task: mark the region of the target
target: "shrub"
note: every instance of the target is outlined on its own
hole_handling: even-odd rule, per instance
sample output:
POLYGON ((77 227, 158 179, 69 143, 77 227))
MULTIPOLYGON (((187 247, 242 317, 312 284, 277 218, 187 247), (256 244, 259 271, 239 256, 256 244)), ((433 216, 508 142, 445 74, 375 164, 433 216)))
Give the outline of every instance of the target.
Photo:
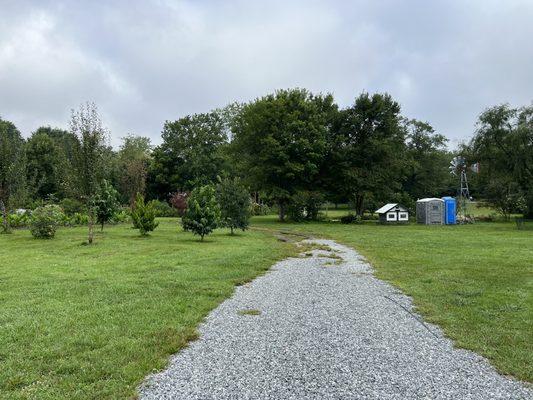
POLYGON ((76 212, 70 219, 70 225, 87 225, 88 223, 89 218, 87 214, 81 213, 76 212))
POLYGON ((76 199, 68 198, 64 198, 66 199, 61 200, 60 205, 64 213, 68 216, 72 216, 76 213, 83 213, 85 210, 84 204, 80 201, 76 199))
POLYGON ((156 213, 157 218, 158 217, 175 217, 179 215, 178 210, 169 205, 170 204, 165 201, 153 200, 150 202, 152 203, 156 213))
POLYGON ((344 216, 343 215, 340 219, 340 222, 344 224, 347 224, 358 223, 361 221, 361 217, 358 216, 354 214, 349 214, 344 216))
POLYGON ((209 234, 218 227, 221 211, 215 196, 215 188, 211 185, 207 185, 198 188, 193 191, 189 197, 188 202, 188 206, 186 211, 182 218, 182 226, 185 231, 190 231, 194 234, 200 236, 203 241, 204 236, 209 234))
POLYGON ((62 211, 60 207, 56 205, 45 205, 34 210, 31 216, 30 229, 32 235, 37 238, 54 238, 58 226, 62 219, 62 211))
MULTIPOLYGON (((15 228, 20 228, 28 226, 30 222, 31 214, 31 213, 24 211, 22 212, 16 212, 8 215, 9 223, 10 227, 15 228)), ((2 218, 3 217, 0 217, 0 222, 2 218)))
POLYGON ((250 205, 251 203, 249 191, 242 185, 238 179, 232 179, 226 178, 221 180, 217 187, 217 198, 221 211, 221 223, 222 225, 230 228, 232 234, 234 233, 234 229, 246 230, 249 224, 250 214, 250 205))
POLYGON ((255 203, 255 202, 251 204, 251 215, 255 216, 266 215, 270 214, 271 210, 269 206, 265 204, 255 203))
POLYGON ((114 224, 121 223, 129 222, 131 217, 130 213, 128 208, 122 207, 120 207, 118 211, 114 214, 110 221, 110 223, 114 224))
POLYGON ((155 221, 156 215, 154 204, 152 202, 146 203, 143 196, 138 193, 136 199, 131 215, 134 228, 140 231, 141 235, 145 236, 149 234, 149 232, 153 231, 158 227, 158 222, 155 221))
POLYGON ((320 207, 324 200, 323 195, 318 192, 310 191, 301 191, 292 196, 291 201, 289 204, 287 211, 289 218, 296 222, 299 222, 305 220, 316 220, 318 219, 320 207))
POLYGON ((179 216, 182 217, 185 213, 187 209, 188 199, 188 193, 184 192, 176 192, 174 193, 173 193, 170 199, 170 203, 174 209, 176 209, 179 216))

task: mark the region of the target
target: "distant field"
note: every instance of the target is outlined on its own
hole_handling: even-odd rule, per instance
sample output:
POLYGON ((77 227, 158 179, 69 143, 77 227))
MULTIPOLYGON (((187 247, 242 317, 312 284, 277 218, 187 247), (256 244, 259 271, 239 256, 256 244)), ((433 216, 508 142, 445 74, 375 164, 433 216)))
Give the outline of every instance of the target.
POLYGON ((11 235, 0 235, 0 399, 116 399, 131 398, 145 375, 166 365, 167 357, 181 348, 196 335, 196 327, 206 314, 233 293, 234 286, 254 278, 290 252, 289 246, 262 232, 248 232, 231 237, 225 230, 218 231, 201 243, 189 233, 182 232, 176 220, 165 219, 151 237, 143 238, 127 225, 110 227, 98 235, 94 246, 80 246, 86 238, 86 228, 67 228, 59 230, 54 240, 34 240, 28 231, 17 231, 11 235))
POLYGON ((460 226, 382 225, 369 221, 359 225, 344 225, 332 222, 294 224, 277 222, 274 216, 254 218, 254 226, 264 229, 303 232, 320 237, 328 237, 354 247, 366 256, 376 268, 379 277, 392 283, 412 297, 417 308, 428 320, 441 326, 449 337, 453 338, 458 346, 473 350, 489 358, 500 371, 526 381, 533 382, 533 279, 533 231, 518 231, 514 223, 481 223, 460 226))

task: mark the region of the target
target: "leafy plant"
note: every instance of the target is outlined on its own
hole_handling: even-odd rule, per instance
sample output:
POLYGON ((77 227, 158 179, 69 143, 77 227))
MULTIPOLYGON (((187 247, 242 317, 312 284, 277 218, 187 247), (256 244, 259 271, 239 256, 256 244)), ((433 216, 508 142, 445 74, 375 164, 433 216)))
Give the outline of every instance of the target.
POLYGON ((205 235, 210 234, 213 230, 217 228, 220 222, 221 211, 215 195, 215 188, 211 185, 206 185, 193 190, 188 201, 188 207, 182 218, 182 225, 185 231, 189 231, 196 235, 200 235, 202 242, 205 235))
POLYGON ((155 209, 157 218, 158 217, 176 217, 178 214, 178 210, 169 205, 166 201, 152 200, 153 205, 155 209))
POLYGON ((57 228, 61 221, 63 216, 61 208, 56 205, 46 205, 37 208, 32 213, 30 221, 30 230, 32 235, 36 238, 54 238, 57 228))
POLYGON ((264 215, 268 215, 271 211, 270 207, 266 204, 262 204, 253 202, 251 205, 251 215, 255 216, 264 215))
POLYGON ((140 231, 141 235, 146 236, 150 232, 155 230, 159 224, 155 219, 156 217, 156 211, 153 203, 151 202, 145 203, 144 197, 140 194, 137 194, 136 199, 131 215, 133 223, 134 228, 140 231))
POLYGON ((222 225, 230 228, 232 234, 234 233, 234 229, 240 229, 244 231, 248 228, 250 216, 250 205, 251 201, 249 192, 241 183, 238 179, 233 179, 225 178, 218 183, 217 190, 217 197, 221 210, 221 221, 222 225))
POLYGON ((82 213, 84 210, 84 204, 80 201, 76 199, 68 198, 66 198, 62 200, 59 204, 66 215, 71 216, 75 214, 76 213, 82 213))
POLYGON ((179 217, 183 216, 187 208, 187 201, 188 193, 184 192, 174 192, 170 198, 170 202, 173 208, 177 210, 179 217))
POLYGON ((110 221, 114 215, 118 210, 118 193, 112 185, 108 181, 104 180, 102 184, 99 188, 93 200, 93 206, 95 211, 97 222, 101 225, 101 229, 103 232, 104 224, 110 221))
POLYGON ((305 220, 316 220, 318 219, 320 207, 324 200, 323 195, 318 192, 310 191, 301 191, 292 196, 288 209, 288 214, 291 220, 298 222, 305 220))

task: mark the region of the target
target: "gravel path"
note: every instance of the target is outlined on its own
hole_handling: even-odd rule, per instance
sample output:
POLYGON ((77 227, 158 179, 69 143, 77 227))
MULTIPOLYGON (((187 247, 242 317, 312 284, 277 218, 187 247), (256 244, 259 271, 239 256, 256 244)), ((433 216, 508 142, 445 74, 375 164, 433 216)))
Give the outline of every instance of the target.
POLYGON ((140 390, 140 399, 533 399, 533 389, 498 374, 483 358, 471 352, 454 348, 437 327, 423 323, 419 316, 409 313, 412 308, 410 299, 389 285, 375 278, 369 265, 353 250, 330 241, 321 240, 316 242, 329 246, 333 251, 313 250, 313 257, 288 259, 275 265, 269 273, 237 289, 235 294, 211 313, 200 329, 201 338, 173 357, 165 371, 149 377, 140 390), (244 310, 258 310, 260 315, 243 314, 244 310), (343 259, 327 258, 329 254, 343 259))

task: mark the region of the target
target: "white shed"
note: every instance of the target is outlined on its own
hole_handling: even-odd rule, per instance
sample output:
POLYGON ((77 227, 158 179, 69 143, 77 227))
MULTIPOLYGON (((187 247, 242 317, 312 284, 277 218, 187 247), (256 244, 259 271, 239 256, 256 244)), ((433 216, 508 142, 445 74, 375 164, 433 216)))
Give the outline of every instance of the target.
POLYGON ((386 223, 409 222, 409 214, 408 209, 400 204, 396 203, 389 203, 375 211, 379 215, 379 219, 381 223, 386 223))

